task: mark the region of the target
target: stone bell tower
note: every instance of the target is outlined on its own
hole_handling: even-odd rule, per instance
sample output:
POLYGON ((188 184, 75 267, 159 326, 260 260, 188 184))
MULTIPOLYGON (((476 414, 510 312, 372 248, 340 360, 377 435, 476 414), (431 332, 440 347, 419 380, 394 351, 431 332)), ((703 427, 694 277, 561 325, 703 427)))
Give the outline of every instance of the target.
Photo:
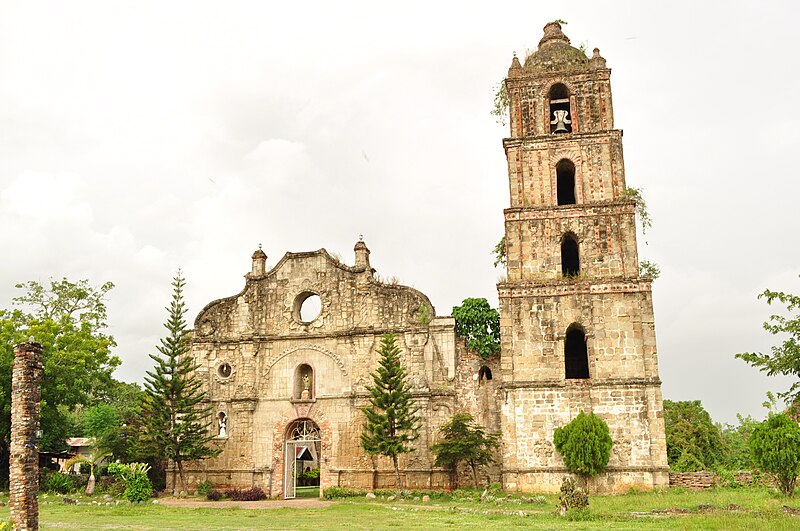
POLYGON ((510 138, 503 140, 508 162, 510 205, 504 212, 507 253, 507 279, 498 284, 501 320, 503 479, 505 488, 527 491, 557 491, 567 470, 552 443, 554 430, 572 420, 581 411, 594 413, 607 422, 614 442, 607 472, 594 479, 596 489, 621 492, 632 486, 649 488, 668 485, 661 384, 659 378, 650 279, 640 277, 636 242, 635 203, 627 197, 622 148, 622 131, 614 128, 609 69, 596 48, 591 58, 572 46, 557 22, 547 23, 537 49, 521 63, 515 55, 505 83, 509 98, 510 138))

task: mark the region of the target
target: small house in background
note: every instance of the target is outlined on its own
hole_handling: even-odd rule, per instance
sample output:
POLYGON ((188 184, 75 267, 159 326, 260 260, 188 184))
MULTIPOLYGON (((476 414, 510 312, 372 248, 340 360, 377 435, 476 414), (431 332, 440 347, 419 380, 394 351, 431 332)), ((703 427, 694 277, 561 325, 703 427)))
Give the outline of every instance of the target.
MULTIPOLYGON (((95 443, 95 439, 86 437, 77 437, 73 438, 67 438, 66 443, 70 448, 68 452, 70 454, 67 459, 74 457, 89 457, 92 452, 92 448, 95 443)), ((72 472, 79 473, 80 464, 73 465, 70 470, 63 469, 67 460, 60 460, 58 461, 61 466, 61 472, 65 473, 72 472)))

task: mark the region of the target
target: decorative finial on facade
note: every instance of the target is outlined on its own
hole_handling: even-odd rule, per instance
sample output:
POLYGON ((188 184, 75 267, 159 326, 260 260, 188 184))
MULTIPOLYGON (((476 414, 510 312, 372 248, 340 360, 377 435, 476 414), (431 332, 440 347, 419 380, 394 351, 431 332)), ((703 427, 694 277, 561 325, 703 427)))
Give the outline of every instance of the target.
POLYGON ((265 273, 265 267, 267 256, 262 249, 262 246, 259 242, 258 249, 252 254, 252 263, 251 276, 263 276, 265 273))
POLYGON ((513 77, 521 75, 522 67, 518 58, 515 51, 514 53, 511 65, 508 72, 508 77, 513 77))
POLYGON ((593 54, 589 61, 591 68, 596 69, 606 69, 606 61, 600 54, 599 48, 593 48, 593 54))
POLYGON ((355 267, 360 268, 362 267, 371 274, 371 267, 369 261, 369 256, 370 252, 363 240, 363 235, 359 235, 359 241, 355 244, 354 248, 355 254, 355 267))

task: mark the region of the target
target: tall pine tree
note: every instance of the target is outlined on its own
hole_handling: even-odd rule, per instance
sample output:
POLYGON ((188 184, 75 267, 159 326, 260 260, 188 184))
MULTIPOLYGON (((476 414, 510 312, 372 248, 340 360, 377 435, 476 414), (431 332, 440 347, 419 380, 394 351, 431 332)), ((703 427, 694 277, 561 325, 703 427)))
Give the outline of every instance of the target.
POLYGON ((418 438, 419 425, 418 409, 412 400, 411 388, 406 378, 407 374, 400 361, 400 349, 396 343, 396 335, 386 334, 381 338, 379 367, 372 375, 374 386, 366 387, 370 394, 369 407, 361 408, 367 419, 361 437, 361 445, 370 455, 383 455, 391 458, 395 470, 397 489, 402 488, 397 456, 414 450, 409 444, 418 438))
MULTIPOLYGON (((145 452, 174 461, 184 492, 186 488, 183 466, 184 461, 202 459, 218 455, 219 451, 207 445, 214 437, 210 429, 210 407, 204 406, 205 394, 201 387, 201 383, 193 374, 198 367, 187 353, 185 313, 186 309, 183 297, 184 280, 180 268, 173 280, 173 297, 168 309, 169 316, 165 326, 169 334, 160 340, 159 355, 149 355, 156 362, 153 371, 147 371, 144 385, 145 393, 141 410, 141 423, 143 430, 140 442, 145 452)), ((173 469, 173 490, 177 487, 175 473, 173 469)))

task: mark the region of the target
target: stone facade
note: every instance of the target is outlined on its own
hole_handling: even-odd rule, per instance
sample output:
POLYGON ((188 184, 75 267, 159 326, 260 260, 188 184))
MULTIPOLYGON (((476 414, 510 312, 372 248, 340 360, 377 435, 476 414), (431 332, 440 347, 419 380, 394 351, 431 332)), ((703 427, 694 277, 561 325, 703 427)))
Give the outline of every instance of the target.
POLYGON ((509 163, 510 207, 505 212, 507 279, 498 285, 501 319, 501 355, 484 361, 456 338, 454 318, 438 316, 427 297, 412 288, 379 281, 369 263, 369 251, 363 241, 356 243, 354 266, 345 265, 325 251, 288 253, 267 271, 264 251, 256 251, 241 294, 208 304, 196 318, 190 349, 213 410, 220 457, 186 465, 190 483, 210 480, 216 487, 261 485, 272 496, 291 496, 292 464, 304 451, 319 469, 321 486, 390 487, 395 480, 389 459, 369 457, 360 447, 363 413, 381 334, 396 333, 423 422, 416 450, 400 460, 406 486, 414 488, 450 487, 450 475, 434 466, 429 449, 442 425, 456 412, 468 411, 489 430, 503 433, 498 466, 487 474, 511 491, 557 491, 566 470, 552 443, 553 431, 583 411, 593 412, 608 422, 614 442, 609 471, 594 480, 598 489, 612 491, 668 485, 662 401, 658 371, 650 281, 638 274, 634 202, 626 197, 621 132, 613 128, 609 69, 597 50, 590 59, 571 46, 557 23, 550 23, 537 50, 522 65, 515 56, 505 85, 509 98, 511 136, 503 141, 509 163), (318 315, 306 315, 307 305, 318 298, 318 315))
POLYGON ((556 491, 566 470, 552 443, 554 430, 572 420, 580 411, 593 412, 608 422, 614 443, 607 473, 595 479, 597 489, 621 491, 633 486, 668 486, 662 399, 658 371, 650 279, 639 277, 634 202, 626 197, 621 130, 614 130, 609 70, 596 48, 591 59, 571 46, 558 23, 549 23, 537 50, 522 64, 514 57, 506 82, 510 114, 510 138, 503 140, 508 162, 510 205, 504 212, 507 250, 507 280, 498 284, 501 317, 502 367, 501 425, 504 438, 502 466, 505 487, 526 491, 556 491))
POLYGON ((312 447, 322 486, 341 485, 368 488, 393 486, 395 479, 390 460, 370 457, 359 446, 364 417, 359 409, 367 404, 367 386, 372 384, 370 373, 376 369, 381 334, 396 333, 423 422, 415 451, 401 458, 405 484, 413 488, 441 488, 450 485, 447 472, 433 467, 433 458, 428 451, 441 425, 456 411, 467 410, 497 431, 496 386, 478 376, 482 366, 499 373, 499 364, 483 362, 456 340, 453 317, 439 317, 426 296, 411 288, 376 280, 366 245, 360 241, 355 246, 355 266, 346 266, 323 250, 305 253, 287 253, 269 272, 265 269, 266 255, 260 250, 254 254, 244 290, 236 296, 210 303, 196 318, 190 353, 200 366, 195 374, 204 382, 219 432, 213 443, 223 450, 219 457, 187 465, 189 481, 194 483, 208 479, 217 486, 261 486, 275 496, 285 495, 286 441, 299 420, 311 419, 319 432, 306 446, 312 447), (320 297, 319 315, 311 318, 303 317, 303 307, 312 296, 320 297))

